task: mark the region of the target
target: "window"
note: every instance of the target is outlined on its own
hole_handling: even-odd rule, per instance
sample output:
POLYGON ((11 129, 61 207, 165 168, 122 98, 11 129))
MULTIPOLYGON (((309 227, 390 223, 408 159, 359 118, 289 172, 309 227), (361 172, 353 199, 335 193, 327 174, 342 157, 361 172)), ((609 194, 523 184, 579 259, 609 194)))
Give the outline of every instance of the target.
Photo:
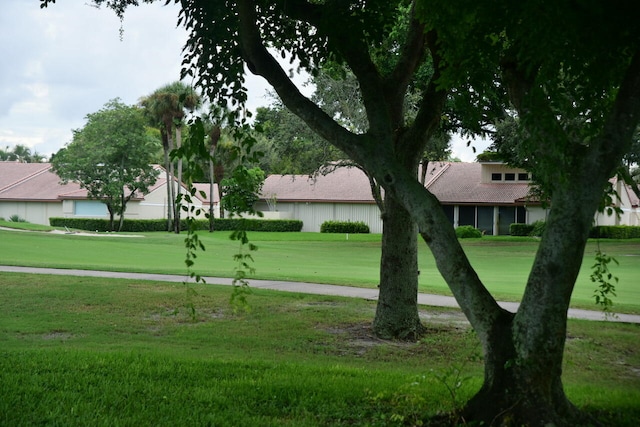
POLYGON ((459 206, 458 226, 470 225, 474 227, 476 226, 476 211, 475 206, 459 206))
POLYGON ((526 208, 523 206, 519 206, 517 207, 516 208, 516 222, 522 224, 526 223, 526 208))
POLYGON ((494 211, 494 206, 477 206, 477 228, 484 232, 487 235, 493 235, 494 211))
POLYGON ((491 176, 491 180, 494 181, 501 181, 502 179, 502 174, 500 173, 492 173, 491 176))
POLYGON ((515 181, 515 173, 505 173, 505 181, 515 181))
POLYGON ((529 181, 529 174, 527 173, 518 173, 518 180, 521 181, 529 181))
POLYGON ((74 216, 95 217, 108 217, 108 211, 105 204, 99 201, 91 200, 76 200, 74 204, 74 216))

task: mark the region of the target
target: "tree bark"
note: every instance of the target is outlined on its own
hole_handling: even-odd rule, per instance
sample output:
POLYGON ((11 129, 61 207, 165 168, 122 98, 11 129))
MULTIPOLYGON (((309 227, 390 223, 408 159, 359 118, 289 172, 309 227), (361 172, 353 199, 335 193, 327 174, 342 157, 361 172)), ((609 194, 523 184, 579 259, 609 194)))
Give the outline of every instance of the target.
POLYGON ((408 212, 390 196, 385 196, 383 217, 382 249, 380 267, 380 276, 379 295, 375 317, 373 323, 373 330, 377 337, 386 339, 417 340, 425 330, 420 321, 417 302, 418 280, 419 275, 417 257, 418 252, 417 241, 417 228, 408 212))
POLYGON ((580 411, 571 404, 564 392, 561 377, 567 322, 567 313, 571 295, 582 261, 584 250, 592 220, 600 197, 593 192, 576 192, 563 187, 555 192, 552 202, 553 208, 549 216, 544 237, 536 256, 521 305, 516 315, 494 322, 494 332, 485 339, 491 350, 485 356, 485 380, 481 390, 465 407, 465 416, 469 419, 513 425, 545 426, 550 424, 567 426, 586 421, 580 411))

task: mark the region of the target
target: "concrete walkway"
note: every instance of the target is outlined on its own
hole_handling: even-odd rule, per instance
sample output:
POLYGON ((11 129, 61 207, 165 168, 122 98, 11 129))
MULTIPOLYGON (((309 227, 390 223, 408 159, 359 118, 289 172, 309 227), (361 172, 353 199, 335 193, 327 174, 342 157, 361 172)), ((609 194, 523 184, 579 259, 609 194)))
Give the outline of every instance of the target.
MULTIPOLYGON (((329 295, 358 298, 370 300, 376 300, 378 296, 378 289, 299 282, 292 282, 250 279, 249 283, 252 288, 320 295, 329 295)), ((171 282, 181 283, 186 280, 186 275, 172 275, 145 273, 132 273, 86 270, 24 267, 14 266, 0 266, 0 272, 78 276, 91 277, 114 278, 171 282)), ((599 321, 608 321, 628 323, 640 323, 640 315, 620 314, 607 320, 603 312, 577 309, 569 309, 568 314, 569 318, 599 321)), ((428 306, 460 308, 453 297, 447 296, 419 293, 418 298, 418 304, 428 306)), ((209 284, 232 286, 232 278, 205 277, 205 281, 209 284)), ((519 304, 510 302, 498 302, 502 307, 512 312, 517 311, 519 304)))

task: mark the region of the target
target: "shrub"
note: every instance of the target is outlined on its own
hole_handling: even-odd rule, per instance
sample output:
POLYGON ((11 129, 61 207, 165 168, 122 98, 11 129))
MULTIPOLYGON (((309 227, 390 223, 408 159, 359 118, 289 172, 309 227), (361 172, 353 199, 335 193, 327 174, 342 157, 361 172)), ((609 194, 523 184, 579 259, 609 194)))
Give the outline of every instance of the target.
POLYGON ((482 238, 482 231, 469 225, 460 226, 455 229, 456 236, 460 239, 467 238, 482 238))
POLYGON ((590 233, 590 237, 595 238, 625 239, 636 238, 640 238, 640 226, 632 226, 620 225, 618 226, 597 226, 593 227, 590 233))
POLYGON ((531 232, 529 234, 530 236, 535 237, 541 237, 545 229, 546 225, 545 221, 543 220, 538 220, 531 224, 532 228, 531 232))
POLYGON ((510 224, 510 235, 515 236, 530 236, 532 231, 534 227, 533 224, 529 224, 513 223, 514 224, 510 224))
MULTIPOLYGON (((243 226, 246 231, 292 232, 297 232, 301 231, 303 224, 301 220, 272 220, 228 218, 221 219, 217 217, 214 221, 214 229, 217 231, 227 231, 239 229, 243 226), (244 224, 240 223, 244 220, 244 224)), ((109 221, 106 219, 84 218, 63 218, 55 217, 50 219, 50 225, 56 227, 64 227, 83 230, 105 232, 109 230, 109 221)), ((126 232, 146 232, 167 231, 167 224, 166 219, 125 219, 121 231, 126 232)), ((197 230, 208 230, 210 222, 206 219, 195 221, 195 226, 197 230)), ((181 230, 187 230, 187 225, 185 220, 181 220, 181 230)))
POLYGON ((19 216, 20 215, 15 214, 13 215, 11 215, 9 219, 10 222, 25 222, 27 221, 19 216))
MULTIPOLYGON (((299 220, 275 220, 253 219, 230 218, 214 219, 214 230, 227 231, 242 229, 249 231, 282 232, 300 232, 303 226, 303 222, 299 220)), ((208 229, 208 220, 202 220, 197 222, 203 224, 202 229, 208 229)))
POLYGON ((365 233, 365 234, 370 232, 369 226, 363 222, 335 221, 326 221, 321 224, 320 233, 347 233, 352 234, 365 233))

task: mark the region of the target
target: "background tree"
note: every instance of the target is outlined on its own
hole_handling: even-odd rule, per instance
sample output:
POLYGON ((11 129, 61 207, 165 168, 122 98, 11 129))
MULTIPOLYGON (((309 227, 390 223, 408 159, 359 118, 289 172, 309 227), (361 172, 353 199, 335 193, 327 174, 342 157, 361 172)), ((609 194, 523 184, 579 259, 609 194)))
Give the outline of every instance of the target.
POLYGON ((136 192, 143 194, 147 193, 150 186, 156 182, 157 172, 150 163, 158 141, 149 138, 145 128, 146 121, 140 109, 123 104, 119 99, 110 100, 100 111, 86 115, 87 122, 83 128, 73 131, 73 140, 54 155, 52 163, 53 169, 64 182, 75 181, 88 192, 88 197, 99 201, 105 204, 109 213, 111 231, 115 230, 114 217, 119 216, 118 230, 121 229, 127 204, 136 192))
MULTIPOLYGON (((314 132, 299 118, 284 108, 275 95, 276 108, 270 111, 260 110, 255 121, 263 128, 263 134, 272 139, 274 148, 281 154, 276 157, 279 162, 286 162, 285 167, 300 166, 302 174, 330 173, 335 167, 354 166, 361 168, 369 178, 374 199, 380 209, 383 222, 383 232, 378 307, 373 323, 374 334, 384 338, 415 339, 424 331, 419 318, 417 303, 418 275, 416 230, 406 226, 411 221, 400 206, 388 195, 382 196, 379 183, 367 171, 340 151, 331 147, 328 141, 314 132), (270 120, 263 119, 268 111, 270 120), (334 160, 328 165, 327 160, 334 160)), ((307 84, 314 86, 315 90, 311 98, 327 114, 342 126, 354 133, 361 134, 368 130, 369 124, 357 79, 348 67, 336 62, 329 62, 311 78, 307 84)), ((440 127, 419 146, 415 147, 415 164, 411 167, 417 173, 418 162, 423 165, 423 174, 426 174, 426 164, 430 161, 445 159, 448 155, 449 138, 440 127)), ((415 99, 419 97, 419 84, 415 83, 405 97, 402 107, 408 124, 415 119, 417 112, 415 99)), ((393 37, 402 38, 407 29, 408 8, 401 8, 394 28, 402 28, 393 37)), ((427 62, 419 74, 428 81, 434 71, 427 62)), ((392 40, 385 39, 385 48, 391 49, 392 40)), ((387 67, 387 62, 379 61, 387 67)))
POLYGON ((265 174, 259 167, 247 168, 242 165, 234 169, 231 177, 223 179, 221 183, 224 195, 221 200, 221 208, 229 212, 231 216, 246 213, 252 214, 256 213, 252 206, 259 200, 260 192, 264 183, 265 178, 265 174))
POLYGON ((276 98, 269 107, 258 107, 253 126, 260 128, 261 132, 257 134, 258 148, 266 154, 260 160, 260 167, 268 174, 294 174, 313 175, 322 165, 347 157, 326 141, 321 138, 314 132, 301 120, 284 107, 276 98))
POLYGON ((5 149, 0 149, 0 161, 12 161, 24 163, 41 163, 45 160, 44 156, 36 152, 37 151, 32 152, 30 148, 22 144, 18 144, 12 147, 6 146, 5 149))
POLYGON ((180 205, 176 201, 176 189, 181 189, 182 160, 178 159, 177 168, 170 157, 171 152, 176 148, 180 149, 182 138, 183 120, 185 116, 185 110, 192 111, 200 105, 201 101, 200 97, 190 86, 178 81, 166 85, 158 89, 151 94, 141 99, 140 103, 144 108, 150 124, 159 128, 162 136, 167 185, 167 195, 168 205, 167 214, 168 230, 172 228, 176 233, 180 233, 180 205), (174 170, 177 170, 177 176, 175 176, 174 170))

